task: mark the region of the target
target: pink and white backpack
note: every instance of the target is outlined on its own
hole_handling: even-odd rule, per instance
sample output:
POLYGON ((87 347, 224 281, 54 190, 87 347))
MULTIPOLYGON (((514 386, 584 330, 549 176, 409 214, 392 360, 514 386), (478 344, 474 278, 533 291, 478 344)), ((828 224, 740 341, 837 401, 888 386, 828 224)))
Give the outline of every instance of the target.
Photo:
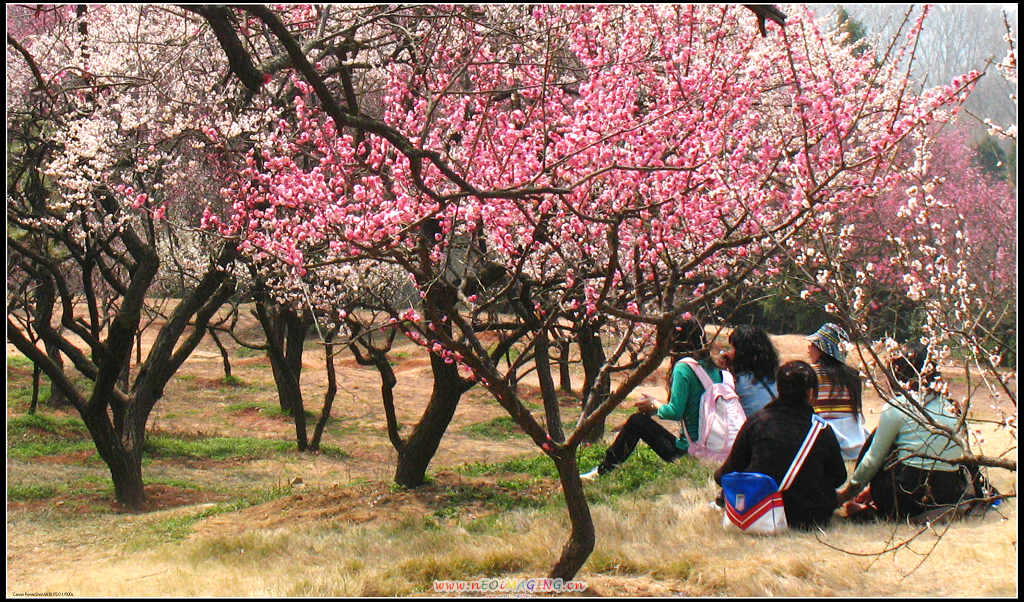
POLYGON ((728 370, 722 370, 722 383, 714 383, 704 369, 696 360, 687 357, 682 359, 694 372, 704 388, 700 401, 699 435, 696 441, 692 440, 684 425, 682 431, 689 444, 689 454, 695 457, 719 464, 725 461, 740 429, 746 420, 746 416, 735 389, 734 378, 728 370))

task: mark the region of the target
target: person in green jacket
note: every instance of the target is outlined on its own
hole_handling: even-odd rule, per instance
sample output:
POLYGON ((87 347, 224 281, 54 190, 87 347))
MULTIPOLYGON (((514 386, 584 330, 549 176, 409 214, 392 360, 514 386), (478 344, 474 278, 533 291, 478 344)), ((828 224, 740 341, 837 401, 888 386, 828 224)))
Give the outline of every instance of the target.
POLYGON ((878 426, 865 445, 855 470, 848 483, 836 492, 840 504, 852 499, 869 483, 871 502, 880 517, 892 520, 903 520, 944 507, 951 507, 965 500, 967 481, 965 473, 956 462, 964 453, 953 438, 942 432, 957 433, 959 419, 949 400, 937 392, 933 385, 939 378, 939 372, 926 362, 927 351, 923 346, 912 344, 904 347, 902 354, 891 363, 892 374, 910 394, 914 402, 902 395, 891 400, 881 414, 878 426))
POLYGON ((641 440, 648 444, 664 461, 671 462, 687 454, 688 442, 685 436, 677 436, 653 419, 654 414, 660 419, 679 421, 695 441, 698 437, 699 428, 700 398, 704 390, 697 376, 681 358, 688 356, 698 360, 715 384, 722 382, 722 371, 711 361, 703 327, 695 320, 689 319, 676 329, 671 356, 670 394, 668 403, 663 404, 648 396, 635 404, 637 412, 628 419, 607 451, 603 460, 596 468, 579 476, 585 480, 591 480, 609 472, 626 460, 641 440))

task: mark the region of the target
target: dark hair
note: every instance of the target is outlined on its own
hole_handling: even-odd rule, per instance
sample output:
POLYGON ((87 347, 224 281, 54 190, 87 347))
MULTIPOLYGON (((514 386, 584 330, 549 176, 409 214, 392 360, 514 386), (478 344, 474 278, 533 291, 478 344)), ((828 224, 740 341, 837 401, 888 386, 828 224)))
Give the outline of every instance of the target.
POLYGON ((774 403, 786 405, 804 406, 811 407, 808 398, 808 391, 814 391, 814 395, 817 396, 818 378, 813 367, 805 362, 797 360, 788 362, 779 368, 776 375, 776 381, 778 385, 778 398, 774 403))
POLYGON ((827 375, 830 381, 836 385, 845 389, 850 393, 852 407, 856 413, 861 413, 861 407, 862 387, 859 372, 829 355, 822 352, 819 362, 822 372, 827 375))
POLYGON ((686 318, 674 329, 670 352, 670 361, 666 381, 670 391, 674 366, 681 359, 686 356, 702 361, 710 357, 708 350, 703 326, 696 320, 692 318, 686 318))
POLYGON ((689 356, 699 360, 703 360, 709 357, 704 329, 702 325, 693 318, 688 318, 675 328, 670 353, 673 363, 685 356, 689 356))
POLYGON ((736 374, 748 372, 753 374, 755 378, 767 383, 774 382, 779 365, 778 355, 766 332, 760 328, 750 325, 741 325, 734 329, 729 337, 729 342, 735 350, 735 357, 732 364, 732 373, 736 374))
POLYGON ((893 376, 902 383, 912 389, 921 389, 938 379, 940 375, 934 364, 925 364, 928 357, 928 349, 923 345, 916 342, 904 344, 901 350, 902 355, 892 359, 890 369, 893 376))

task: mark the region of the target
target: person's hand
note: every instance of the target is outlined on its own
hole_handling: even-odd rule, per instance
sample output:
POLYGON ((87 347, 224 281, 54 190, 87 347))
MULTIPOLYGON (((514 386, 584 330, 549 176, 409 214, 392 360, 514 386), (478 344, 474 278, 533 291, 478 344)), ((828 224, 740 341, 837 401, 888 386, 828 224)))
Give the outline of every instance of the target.
POLYGON ((657 411, 658 408, 661 404, 652 396, 644 394, 641 399, 634 404, 634 408, 641 414, 651 414, 657 411))
POLYGON ((852 484, 848 483, 844 486, 836 491, 837 499, 837 503, 841 505, 856 497, 859 488, 855 487, 852 484))

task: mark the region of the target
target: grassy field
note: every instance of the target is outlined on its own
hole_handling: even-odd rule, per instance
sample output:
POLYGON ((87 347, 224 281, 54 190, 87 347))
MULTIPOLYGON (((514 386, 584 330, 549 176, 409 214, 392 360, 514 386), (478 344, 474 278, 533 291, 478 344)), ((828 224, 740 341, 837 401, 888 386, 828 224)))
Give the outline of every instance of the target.
MULTIPOLYGON (((170 385, 151 418, 144 472, 152 511, 125 513, 114 504, 110 479, 75 412, 45 408, 28 416, 31 365, 7 349, 7 596, 68 593, 79 597, 300 596, 431 596, 434 581, 543 577, 557 558, 568 532, 567 518, 554 470, 481 388, 466 394, 431 467, 429 484, 408 492, 390 484, 395 456, 387 440, 375 373, 343 360, 339 368, 340 390, 320 455, 296 453, 289 418, 279 412, 269 368, 262 357, 239 352, 233 359, 234 378, 226 382, 212 347, 200 349, 170 385)), ((720 515, 707 504, 715 495, 709 469, 688 458, 667 466, 643 445, 621 470, 586 487, 597 530, 597 547, 578 576, 591 596, 715 596, 970 597, 1015 596, 1017 591, 1017 506, 1015 498, 984 518, 920 529, 904 525, 854 525, 837 519, 827 531, 766 538, 724 532, 720 515)), ((415 349, 405 349, 396 363, 399 422, 413 425, 429 393, 429 365, 415 349)), ((303 378, 308 410, 318 414, 324 381, 317 345, 311 343, 303 378)), ((991 449, 1016 449, 1006 433, 984 426, 991 449)), ((784 359, 801 356, 800 337, 776 337, 784 359)), ((989 476, 1002 491, 1016 493, 1016 474, 993 470, 989 476)), ((598 463, 604 444, 581 449, 580 466, 585 469, 598 463)), ((629 412, 620 409, 609 418, 609 431, 622 423, 629 412)), ((878 399, 868 399, 868 422, 877 421, 878 399)), ((642 390, 658 395, 665 389, 658 377, 642 390)), ((533 403, 537 392, 524 384, 522 394, 533 403)))

